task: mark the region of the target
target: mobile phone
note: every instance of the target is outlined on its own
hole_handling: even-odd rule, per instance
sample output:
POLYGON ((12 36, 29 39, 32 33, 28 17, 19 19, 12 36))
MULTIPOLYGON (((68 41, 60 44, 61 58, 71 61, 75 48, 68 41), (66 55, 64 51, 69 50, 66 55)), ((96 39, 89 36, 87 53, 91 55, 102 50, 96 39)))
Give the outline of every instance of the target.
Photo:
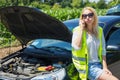
POLYGON ((80 20, 80 24, 84 25, 84 29, 85 27, 86 29, 87 25, 84 20, 80 20))
POLYGON ((87 27, 87 26, 86 22, 84 22, 85 26, 86 29, 87 27))

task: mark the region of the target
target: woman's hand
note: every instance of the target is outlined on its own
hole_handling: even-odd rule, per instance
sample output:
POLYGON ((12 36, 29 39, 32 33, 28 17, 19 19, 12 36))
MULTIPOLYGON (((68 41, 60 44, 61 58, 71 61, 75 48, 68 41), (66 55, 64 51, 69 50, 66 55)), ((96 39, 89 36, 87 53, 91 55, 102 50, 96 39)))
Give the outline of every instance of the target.
POLYGON ((85 22, 82 20, 80 20, 79 23, 81 29, 84 30, 86 25, 85 26, 85 22))
POLYGON ((112 75, 111 71, 109 69, 105 68, 102 69, 104 70, 106 74, 112 75))

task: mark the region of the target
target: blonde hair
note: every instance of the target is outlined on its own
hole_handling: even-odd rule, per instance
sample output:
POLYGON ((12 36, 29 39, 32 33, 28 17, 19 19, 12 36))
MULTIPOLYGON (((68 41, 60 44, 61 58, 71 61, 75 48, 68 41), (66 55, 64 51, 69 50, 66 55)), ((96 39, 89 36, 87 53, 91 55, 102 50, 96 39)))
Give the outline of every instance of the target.
POLYGON ((92 25, 93 26, 92 29, 93 33, 97 38, 98 36, 98 19, 97 14, 95 10, 96 9, 94 9, 91 7, 85 7, 85 9, 84 7, 80 16, 80 19, 82 19, 82 15, 85 10, 91 10, 89 11, 93 12, 94 16, 94 21, 92 25))

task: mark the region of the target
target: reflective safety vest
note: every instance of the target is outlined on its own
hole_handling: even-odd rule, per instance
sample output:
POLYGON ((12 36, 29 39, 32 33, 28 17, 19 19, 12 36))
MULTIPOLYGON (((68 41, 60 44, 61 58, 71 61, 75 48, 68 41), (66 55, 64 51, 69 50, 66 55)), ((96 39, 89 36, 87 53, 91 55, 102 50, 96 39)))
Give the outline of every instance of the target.
MULTIPOLYGON (((81 80, 87 80, 88 72, 88 61, 89 63, 88 59, 89 61, 88 57, 89 59, 88 55, 88 51, 86 39, 87 35, 86 37, 86 31, 83 31, 82 40, 81 49, 75 50, 76 49, 72 48, 72 59, 74 64, 76 68, 79 73, 79 76, 81 80)), ((102 37, 103 31, 101 27, 97 28, 99 29, 99 32, 98 37, 100 41, 100 43, 98 53, 99 58, 102 63, 102 37)), ((76 31, 80 31, 80 29, 81 28, 77 27, 73 30, 73 32, 76 31)))

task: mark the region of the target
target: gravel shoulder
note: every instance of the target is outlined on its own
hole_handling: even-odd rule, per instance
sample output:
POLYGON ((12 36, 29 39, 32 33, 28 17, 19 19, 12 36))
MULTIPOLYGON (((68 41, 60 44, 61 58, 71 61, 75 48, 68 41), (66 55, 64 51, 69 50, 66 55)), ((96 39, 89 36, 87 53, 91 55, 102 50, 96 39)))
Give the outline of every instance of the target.
POLYGON ((17 52, 15 51, 19 50, 23 48, 20 46, 15 46, 17 47, 12 47, 4 48, 0 48, 0 59, 11 54, 12 53, 17 52))

